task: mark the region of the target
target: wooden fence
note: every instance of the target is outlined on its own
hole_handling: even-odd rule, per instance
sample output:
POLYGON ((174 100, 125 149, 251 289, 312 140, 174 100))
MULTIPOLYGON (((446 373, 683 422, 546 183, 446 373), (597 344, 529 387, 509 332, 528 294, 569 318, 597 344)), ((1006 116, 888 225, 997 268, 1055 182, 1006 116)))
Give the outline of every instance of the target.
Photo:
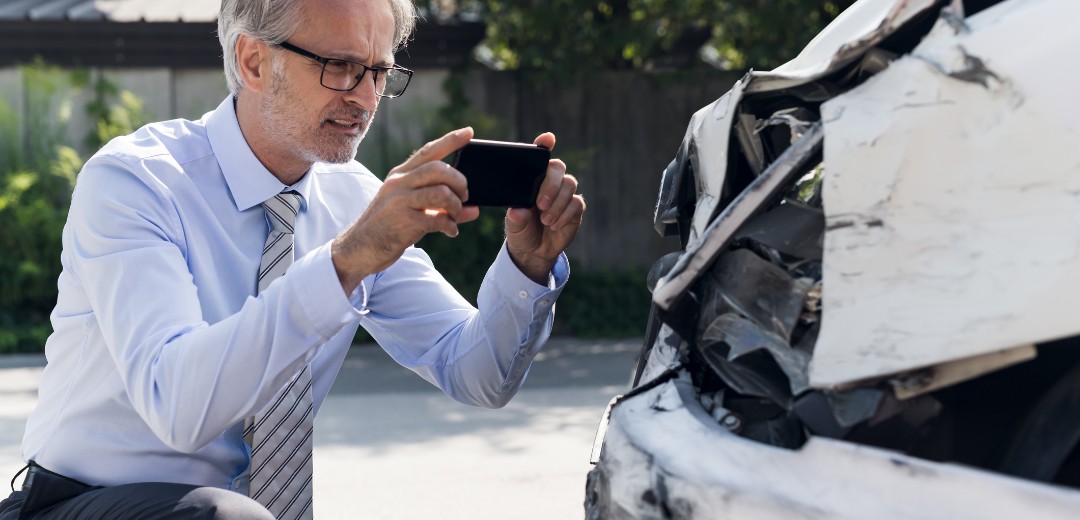
MULTIPOLYGON (((586 196, 588 207, 584 225, 570 252, 585 268, 648 268, 656 258, 679 247, 677 239, 661 239, 653 229, 652 220, 662 172, 675 156, 692 114, 725 93, 739 76, 712 72, 653 74, 631 71, 611 71, 599 74, 582 85, 565 88, 556 87, 501 89, 517 94, 515 115, 506 119, 515 121, 518 139, 528 140, 545 129, 555 132, 558 138, 556 150, 569 159, 568 169, 580 179, 580 191, 586 196)), ((495 76, 494 81, 504 81, 505 77, 495 76)))

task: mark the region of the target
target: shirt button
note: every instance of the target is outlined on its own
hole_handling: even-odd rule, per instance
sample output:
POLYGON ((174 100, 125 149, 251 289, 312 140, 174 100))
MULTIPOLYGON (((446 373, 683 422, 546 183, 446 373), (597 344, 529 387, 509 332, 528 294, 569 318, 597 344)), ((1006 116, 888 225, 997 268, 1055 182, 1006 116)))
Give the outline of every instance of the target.
POLYGON ((538 302, 540 306, 544 306, 545 307, 549 305, 549 304, 548 300, 541 300, 538 302))
POLYGON ((529 295, 527 291, 523 290, 521 290, 518 294, 519 297, 523 299, 528 298, 529 295))

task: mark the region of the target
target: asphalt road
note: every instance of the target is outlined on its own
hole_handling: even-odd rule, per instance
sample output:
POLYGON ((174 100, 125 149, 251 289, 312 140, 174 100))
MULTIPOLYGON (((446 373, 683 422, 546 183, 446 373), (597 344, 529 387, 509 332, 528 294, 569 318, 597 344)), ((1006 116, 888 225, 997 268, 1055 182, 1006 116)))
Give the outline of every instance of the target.
MULTIPOLYGON (((377 347, 353 347, 316 423, 315 456, 315 511, 318 519, 569 519, 583 516, 584 485, 595 428, 610 397, 626 390, 641 340, 589 341, 559 338, 552 340, 536 360, 523 388, 508 406, 497 411, 462 406, 393 361, 377 347)), ((44 361, 41 356, 13 356, 0 359, 0 481, 22 466, 19 449, 24 423, 36 400, 36 385, 44 361)))

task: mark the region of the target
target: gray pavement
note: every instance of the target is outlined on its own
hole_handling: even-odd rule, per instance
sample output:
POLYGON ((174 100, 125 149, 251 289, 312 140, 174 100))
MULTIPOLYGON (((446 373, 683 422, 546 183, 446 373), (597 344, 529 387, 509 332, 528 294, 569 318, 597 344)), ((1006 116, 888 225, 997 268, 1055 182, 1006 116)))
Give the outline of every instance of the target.
MULTIPOLYGON (((588 459, 597 422, 611 396, 626 390, 641 340, 593 341, 554 338, 535 361, 523 388, 508 406, 499 410, 473 408, 455 402, 424 381, 392 361, 380 348, 369 346, 353 348, 317 420, 315 447, 316 516, 320 519, 563 519, 583 517, 584 479, 589 468, 588 459)), ((42 356, 0 356, 0 478, 22 467, 19 447, 24 423, 36 400, 36 386, 44 361, 42 356)))

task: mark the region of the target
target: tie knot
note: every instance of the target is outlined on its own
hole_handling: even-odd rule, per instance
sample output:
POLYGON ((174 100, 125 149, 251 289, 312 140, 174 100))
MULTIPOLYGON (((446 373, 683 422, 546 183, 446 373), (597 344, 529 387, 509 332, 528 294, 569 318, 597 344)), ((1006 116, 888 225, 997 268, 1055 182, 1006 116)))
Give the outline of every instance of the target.
POLYGON ((294 191, 289 191, 280 193, 262 203, 268 218, 272 226, 274 231, 287 234, 292 234, 294 226, 295 218, 299 211, 301 198, 300 194, 294 191))

